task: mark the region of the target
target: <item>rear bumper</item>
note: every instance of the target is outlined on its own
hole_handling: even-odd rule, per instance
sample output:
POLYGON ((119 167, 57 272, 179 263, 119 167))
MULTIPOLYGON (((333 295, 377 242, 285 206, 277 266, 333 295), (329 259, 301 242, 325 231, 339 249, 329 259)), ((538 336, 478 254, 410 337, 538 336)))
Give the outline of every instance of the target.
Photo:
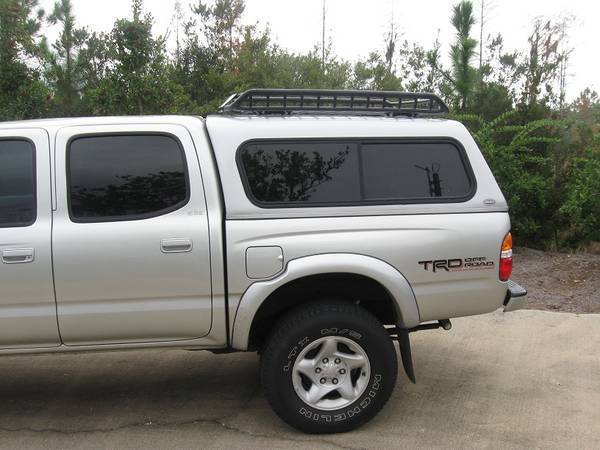
POLYGON ((504 302, 504 312, 509 312, 524 308, 527 303, 527 290, 515 282, 509 279, 507 293, 504 302))

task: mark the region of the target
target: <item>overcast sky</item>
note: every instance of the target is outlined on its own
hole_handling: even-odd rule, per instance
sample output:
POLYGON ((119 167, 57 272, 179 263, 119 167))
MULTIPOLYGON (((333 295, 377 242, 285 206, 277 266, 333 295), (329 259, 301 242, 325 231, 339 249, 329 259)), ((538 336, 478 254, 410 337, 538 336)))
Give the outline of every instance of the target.
MULTIPOLYGON (((345 59, 354 60, 366 56, 371 50, 383 48, 384 33, 388 30, 393 11, 394 20, 402 37, 430 48, 439 31, 443 54, 448 54, 453 33, 449 20, 452 6, 457 0, 326 0, 327 18, 326 26, 327 38, 332 40, 334 52, 345 59)), ((587 86, 600 91, 600 59, 598 52, 600 33, 597 28, 600 15, 600 0, 484 0, 490 4, 486 27, 486 34, 495 34, 499 32, 505 37, 505 50, 525 50, 527 46, 527 37, 535 17, 574 14, 575 21, 570 32, 570 44, 575 49, 571 57, 567 90, 568 97, 572 99, 587 86)), ((247 24, 259 23, 264 26, 268 24, 279 45, 295 52, 306 52, 321 41, 322 0, 246 0, 246 9, 243 21, 247 24)), ((101 32, 111 30, 115 18, 130 15, 130 0, 72 0, 79 24, 101 32)), ((163 34, 168 30, 173 30, 173 12, 175 0, 145 0, 145 7, 154 17, 156 33, 163 34)), ((40 0, 47 12, 51 10, 54 0, 40 0)), ((181 0, 184 10, 188 11, 189 0, 181 0)), ((475 7, 479 10, 480 0, 474 0, 475 7)))

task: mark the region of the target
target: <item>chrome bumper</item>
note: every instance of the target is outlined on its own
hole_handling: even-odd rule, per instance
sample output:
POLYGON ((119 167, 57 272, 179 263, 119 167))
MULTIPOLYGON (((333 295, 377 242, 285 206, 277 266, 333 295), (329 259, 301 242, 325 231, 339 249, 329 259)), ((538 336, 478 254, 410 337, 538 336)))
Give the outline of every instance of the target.
POLYGON ((524 308, 527 303, 527 290, 523 287, 511 280, 508 280, 508 288, 505 300, 504 301, 504 312, 509 312, 524 308))

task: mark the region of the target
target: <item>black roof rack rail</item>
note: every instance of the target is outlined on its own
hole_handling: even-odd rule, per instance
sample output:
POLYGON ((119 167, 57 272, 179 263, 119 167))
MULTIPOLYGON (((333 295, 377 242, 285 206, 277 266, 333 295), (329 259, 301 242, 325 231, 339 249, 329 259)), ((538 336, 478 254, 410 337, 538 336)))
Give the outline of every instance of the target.
POLYGON ((308 113, 313 114, 329 114, 342 113, 362 115, 409 116, 430 116, 448 113, 448 107, 437 95, 429 93, 412 93, 392 91, 354 90, 296 89, 250 89, 244 92, 230 96, 220 108, 219 113, 252 114, 260 115, 275 114, 283 115, 308 113))

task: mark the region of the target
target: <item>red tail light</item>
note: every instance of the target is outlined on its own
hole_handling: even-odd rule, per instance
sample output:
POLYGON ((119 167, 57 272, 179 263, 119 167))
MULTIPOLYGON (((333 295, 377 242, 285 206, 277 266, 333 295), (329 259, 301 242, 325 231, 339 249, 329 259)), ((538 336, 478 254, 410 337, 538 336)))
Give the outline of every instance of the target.
POLYGON ((511 275, 512 271, 513 262, 512 253, 512 246, 513 246, 511 233, 509 232, 505 237, 501 249, 500 261, 499 274, 499 279, 502 281, 508 281, 511 275))

